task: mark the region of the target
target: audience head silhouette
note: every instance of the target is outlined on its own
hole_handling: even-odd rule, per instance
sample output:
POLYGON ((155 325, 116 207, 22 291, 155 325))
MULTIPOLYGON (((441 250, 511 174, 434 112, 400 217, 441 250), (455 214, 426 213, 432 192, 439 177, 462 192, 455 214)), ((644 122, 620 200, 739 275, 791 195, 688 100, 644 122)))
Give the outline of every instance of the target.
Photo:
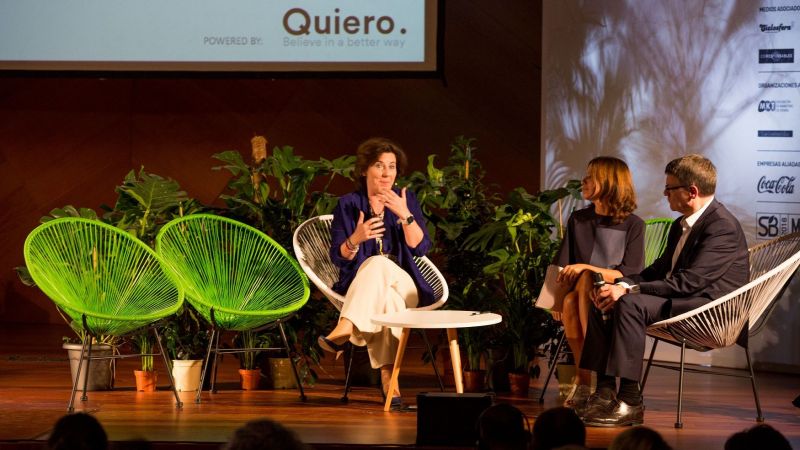
POLYGON ((735 450, 754 449, 758 448, 774 450, 791 450, 792 446, 783 434, 769 425, 765 424, 760 424, 743 431, 736 433, 729 437, 724 446, 724 450, 735 450))
POLYGON ((643 426, 638 426, 633 428, 628 429, 617 435, 610 445, 608 450, 672 450, 669 445, 657 431, 643 426))
POLYGON ((236 430, 232 438, 225 448, 227 450, 270 450, 274 449, 287 450, 311 450, 293 432, 282 425, 274 421, 266 419, 259 419, 247 423, 236 430))
POLYGON ((553 449, 569 445, 585 446, 586 432, 585 427, 582 421, 572 409, 564 407, 556 407, 545 411, 539 416, 536 419, 533 426, 533 437, 532 448, 535 450, 544 450, 553 449))
POLYGON ((56 422, 47 442, 48 448, 52 450, 106 450, 108 447, 108 441, 107 436, 101 424, 91 415, 84 413, 67 414, 61 418, 56 422))
POLYGON ((486 409, 480 416, 478 420, 478 448, 488 450, 500 450, 527 449, 530 439, 530 432, 528 431, 527 420, 522 412, 517 408, 508 404, 497 404, 486 409))

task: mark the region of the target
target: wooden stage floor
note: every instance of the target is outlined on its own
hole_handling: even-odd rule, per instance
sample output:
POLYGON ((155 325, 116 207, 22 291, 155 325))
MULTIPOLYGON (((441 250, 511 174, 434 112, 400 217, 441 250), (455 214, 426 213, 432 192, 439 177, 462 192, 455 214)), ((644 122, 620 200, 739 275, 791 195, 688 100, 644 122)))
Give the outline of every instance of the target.
MULTIPOLYGON (((356 387, 348 404, 339 403, 343 384, 342 362, 325 361, 318 384, 305 390, 309 401, 300 403, 297 390, 263 390, 246 392, 238 389, 237 360, 228 356, 219 371, 222 390, 216 394, 205 393, 201 404, 194 403, 193 393, 181 393, 185 407, 176 410, 171 392, 166 389, 166 377, 158 361, 161 389, 154 393, 133 392, 133 371, 139 359, 124 360, 118 366, 115 391, 90 392, 87 403, 78 402, 76 410, 89 412, 100 420, 112 441, 143 439, 155 442, 207 443, 206 447, 225 442, 236 428, 249 420, 265 417, 279 421, 295 431, 302 440, 319 448, 339 448, 371 446, 413 446, 416 438, 416 412, 383 412, 380 394, 376 388, 356 387)), ((11 448, 14 444, 31 446, 45 439, 55 421, 65 413, 70 389, 68 361, 61 348, 61 336, 70 333, 64 326, 4 325, 0 331, 0 415, 3 425, 0 429, 0 449, 11 448)), ((647 409, 645 425, 657 429, 675 449, 722 449, 724 441, 733 433, 755 425, 755 409, 748 379, 697 374, 687 374, 684 405, 684 429, 674 430, 677 384, 677 372, 654 368, 645 391, 647 409)), ((800 393, 800 377, 759 372, 758 378, 762 407, 768 423, 785 434, 794 447, 800 449, 800 409, 791 406, 791 400, 800 393)), ((436 383, 430 367, 421 364, 418 354, 410 353, 401 376, 401 387, 405 399, 413 403, 417 392, 435 390, 436 383)), ((558 405, 555 383, 551 384, 544 405, 537 403, 542 380, 534 380, 528 398, 516 398, 499 393, 495 401, 511 403, 523 410, 532 421, 545 409, 558 405)), ((602 429, 588 428, 587 446, 604 449, 623 428, 602 429)))

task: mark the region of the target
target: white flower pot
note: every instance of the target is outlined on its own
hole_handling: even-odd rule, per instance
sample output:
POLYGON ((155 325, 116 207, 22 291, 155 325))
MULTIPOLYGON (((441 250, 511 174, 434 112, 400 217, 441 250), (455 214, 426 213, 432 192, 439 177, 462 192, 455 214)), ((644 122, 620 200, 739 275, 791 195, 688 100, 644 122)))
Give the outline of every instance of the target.
POLYGON ((196 391, 199 386, 203 361, 204 360, 173 360, 173 367, 172 372, 177 391, 196 391))

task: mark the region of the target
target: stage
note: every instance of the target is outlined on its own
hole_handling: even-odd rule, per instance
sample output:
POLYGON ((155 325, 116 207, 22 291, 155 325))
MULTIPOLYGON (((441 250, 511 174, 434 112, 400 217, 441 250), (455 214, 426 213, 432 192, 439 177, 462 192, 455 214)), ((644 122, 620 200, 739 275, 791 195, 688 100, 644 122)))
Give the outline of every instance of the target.
MULTIPOLYGON (((160 360, 156 360, 160 389, 154 393, 134 392, 133 369, 138 366, 138 358, 121 361, 117 367, 115 391, 89 392, 88 402, 76 401, 76 411, 90 412, 102 423, 111 441, 147 440, 154 443, 153 448, 216 448, 228 439, 236 428, 250 420, 265 417, 281 422, 296 432, 302 440, 317 448, 384 447, 414 447, 416 436, 416 412, 383 412, 379 390, 372 387, 355 387, 347 404, 340 403, 344 380, 342 362, 325 359, 317 384, 306 389, 307 402, 300 402, 298 390, 273 390, 241 391, 238 387, 238 361, 228 355, 219 370, 220 390, 217 394, 204 393, 202 403, 196 405, 193 393, 181 393, 184 407, 177 410, 160 360)), ((65 413, 71 386, 67 357, 61 346, 61 337, 71 332, 64 326, 52 326, 13 324, 0 329, 0 414, 4 418, 0 431, 0 448, 42 448, 54 422, 65 413)), ((728 436, 756 424, 754 403, 748 379, 697 374, 687 374, 684 392, 684 429, 674 430, 677 384, 677 372, 654 368, 644 392, 647 408, 644 425, 657 429, 675 449, 703 448, 720 450, 728 436)), ((781 431, 796 448, 800 448, 800 410, 790 403, 800 392, 800 376, 758 373, 759 392, 766 422, 781 431)), ((438 390, 432 370, 421 362, 419 352, 409 349, 400 381, 404 399, 413 403, 417 392, 438 390)), ((537 403, 544 376, 533 382, 528 398, 515 398, 506 393, 498 393, 495 401, 515 404, 533 421, 544 409, 558 405, 556 383, 552 382, 543 405, 537 403)), ((622 428, 604 429, 588 428, 587 447, 604 449, 622 428)))

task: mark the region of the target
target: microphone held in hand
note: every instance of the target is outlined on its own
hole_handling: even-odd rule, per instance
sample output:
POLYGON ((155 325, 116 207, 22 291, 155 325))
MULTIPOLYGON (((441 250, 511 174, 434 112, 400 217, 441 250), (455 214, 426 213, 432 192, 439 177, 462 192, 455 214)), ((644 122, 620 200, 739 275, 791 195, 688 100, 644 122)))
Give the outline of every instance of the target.
MULTIPOLYGON (((606 284, 603 278, 603 275, 599 272, 595 272, 592 274, 593 280, 593 285, 595 289, 599 289, 601 287, 606 284)), ((602 319, 605 323, 611 317, 607 311, 602 311, 602 319)))

